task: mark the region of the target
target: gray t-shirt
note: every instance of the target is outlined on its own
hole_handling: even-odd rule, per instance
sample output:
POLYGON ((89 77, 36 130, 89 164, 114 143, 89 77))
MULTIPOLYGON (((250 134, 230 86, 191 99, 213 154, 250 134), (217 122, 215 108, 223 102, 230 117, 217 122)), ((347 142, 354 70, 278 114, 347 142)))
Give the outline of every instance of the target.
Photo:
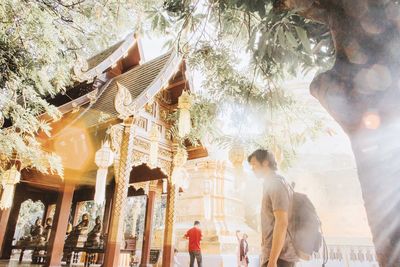
MULTIPOLYGON (((273 212, 277 210, 288 211, 289 223, 288 230, 292 232, 291 213, 291 209, 293 193, 289 190, 288 185, 284 182, 284 178, 276 174, 275 174, 265 179, 263 189, 263 195, 261 211, 262 248, 261 263, 267 262, 271 252, 273 233, 275 218, 273 212)), ((288 233, 287 232, 285 243, 280 255, 279 258, 286 261, 294 262, 299 260, 292 242, 288 233)))

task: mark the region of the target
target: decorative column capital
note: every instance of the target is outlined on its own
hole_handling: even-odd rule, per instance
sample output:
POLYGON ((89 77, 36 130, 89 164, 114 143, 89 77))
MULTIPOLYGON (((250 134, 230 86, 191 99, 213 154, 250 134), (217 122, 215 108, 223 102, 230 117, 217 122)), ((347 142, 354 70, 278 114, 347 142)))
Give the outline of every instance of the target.
POLYGON ((158 180, 152 180, 154 181, 150 181, 149 184, 149 191, 152 191, 157 192, 159 187, 158 184, 158 180))

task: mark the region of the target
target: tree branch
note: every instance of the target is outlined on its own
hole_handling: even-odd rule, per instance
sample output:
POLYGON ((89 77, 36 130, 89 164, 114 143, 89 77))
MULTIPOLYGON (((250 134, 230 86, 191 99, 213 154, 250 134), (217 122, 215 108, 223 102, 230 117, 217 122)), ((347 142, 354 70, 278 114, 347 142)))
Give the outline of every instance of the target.
POLYGON ((326 24, 328 23, 328 10, 327 6, 324 6, 320 1, 316 0, 276 0, 273 5, 274 10, 278 12, 289 11, 294 11, 305 18, 310 19, 314 21, 326 24))

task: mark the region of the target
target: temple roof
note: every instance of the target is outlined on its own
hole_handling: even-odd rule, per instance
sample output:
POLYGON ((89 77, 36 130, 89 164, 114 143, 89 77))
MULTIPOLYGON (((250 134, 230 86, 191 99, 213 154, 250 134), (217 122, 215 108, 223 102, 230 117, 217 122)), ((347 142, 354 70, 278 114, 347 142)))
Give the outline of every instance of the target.
POLYGON ((99 86, 96 84, 103 84, 108 80, 140 65, 143 60, 143 53, 140 40, 132 33, 125 37, 125 39, 115 44, 90 58, 84 63, 75 65, 72 70, 76 79, 75 84, 71 87, 66 89, 66 91, 55 96, 48 96, 46 99, 47 102, 59 108, 60 112, 66 113, 74 109, 72 103, 81 106, 89 101, 88 97, 93 90, 99 86))
POLYGON ((89 70, 94 68, 105 60, 117 50, 121 45, 124 41, 124 40, 115 44, 101 52, 92 57, 87 60, 88 67, 88 71, 89 70))
POLYGON ((84 65, 79 68, 74 69, 75 75, 82 80, 90 80, 98 76, 108 70, 122 61, 123 68, 129 69, 140 64, 140 61, 143 60, 143 53, 142 48, 140 42, 133 32, 126 36, 124 40, 120 41, 108 48, 92 57, 88 59, 84 65), (131 58, 125 58, 129 55, 131 55, 131 58))
POLYGON ((85 114, 84 118, 85 124, 89 127, 99 123, 99 118, 105 120, 111 120, 118 117, 118 113, 115 108, 114 101, 118 91, 118 84, 123 86, 128 89, 135 102, 139 96, 143 96, 147 97, 146 103, 149 100, 150 96, 153 96, 161 90, 163 85, 160 82, 160 78, 165 84, 174 73, 168 75, 167 73, 171 63, 176 59, 175 53, 171 51, 150 61, 136 67, 131 70, 112 79, 103 86, 96 101, 90 106, 90 111, 85 114), (148 92, 149 90, 154 92, 148 92))

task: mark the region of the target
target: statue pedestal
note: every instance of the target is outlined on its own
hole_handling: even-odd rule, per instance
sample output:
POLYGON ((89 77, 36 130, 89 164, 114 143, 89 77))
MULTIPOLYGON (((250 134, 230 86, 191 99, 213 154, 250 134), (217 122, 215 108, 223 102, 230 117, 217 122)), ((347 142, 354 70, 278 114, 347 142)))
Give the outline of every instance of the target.
POLYGON ((72 233, 68 236, 65 243, 65 247, 78 248, 82 248, 84 247, 87 240, 88 229, 82 229, 79 235, 72 233))

